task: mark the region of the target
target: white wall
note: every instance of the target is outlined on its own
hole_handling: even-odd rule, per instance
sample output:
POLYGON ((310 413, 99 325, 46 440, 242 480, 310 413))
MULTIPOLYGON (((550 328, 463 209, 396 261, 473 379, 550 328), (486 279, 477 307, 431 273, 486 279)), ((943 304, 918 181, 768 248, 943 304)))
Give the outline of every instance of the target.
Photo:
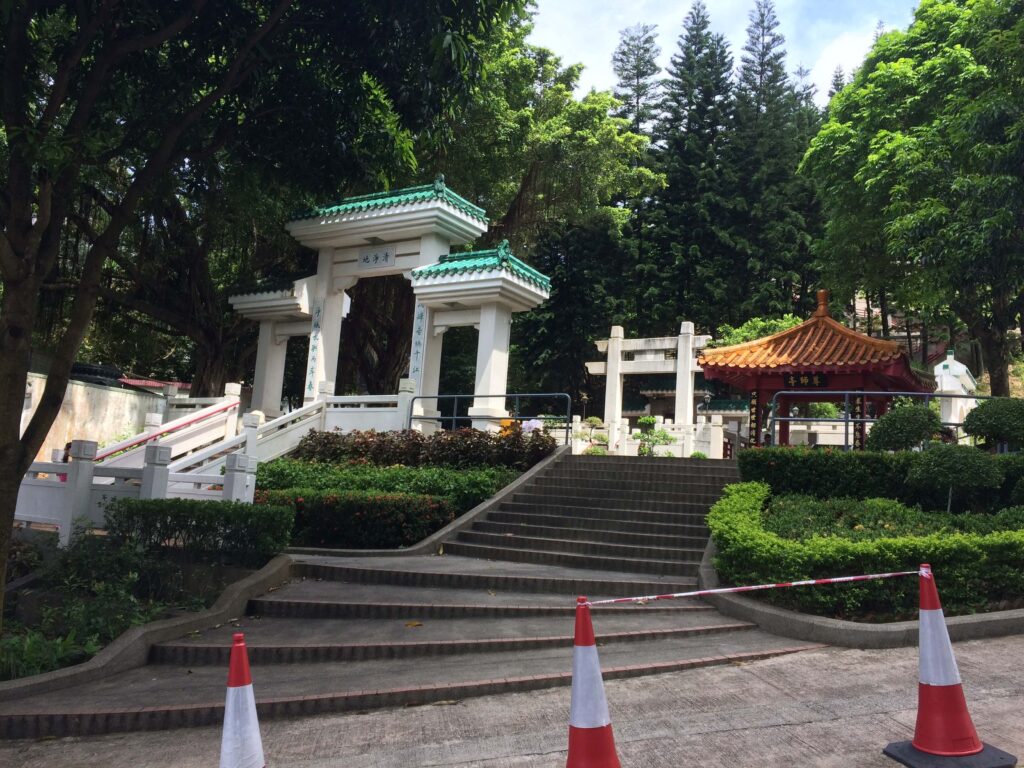
MULTIPOLYGON (((39 461, 50 461, 52 449, 63 449, 66 443, 74 439, 95 441, 101 445, 141 432, 148 412, 164 412, 164 396, 76 381, 70 381, 61 409, 35 459, 39 461)), ((28 381, 31 389, 22 418, 22 431, 26 427, 40 400, 45 386, 46 375, 29 373, 28 381)))

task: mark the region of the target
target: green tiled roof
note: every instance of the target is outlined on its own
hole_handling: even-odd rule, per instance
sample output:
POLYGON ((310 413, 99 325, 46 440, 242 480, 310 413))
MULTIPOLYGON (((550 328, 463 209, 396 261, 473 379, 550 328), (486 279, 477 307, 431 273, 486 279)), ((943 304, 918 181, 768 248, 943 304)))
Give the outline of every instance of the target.
MULTIPOLYGON (((749 400, 721 399, 713 399, 709 402, 707 410, 712 411, 734 411, 739 412, 746 411, 749 407, 749 400)), ((698 403, 698 410, 703 411, 705 410, 704 402, 698 403)))
POLYGON ((507 271, 537 286, 546 291, 550 291, 550 278, 521 261, 512 254, 507 239, 494 249, 450 254, 441 257, 440 262, 413 271, 414 277, 425 277, 497 270, 507 271))
POLYGON ((361 211, 384 208, 432 200, 443 200, 464 213, 486 223, 488 219, 485 211, 466 200, 448 188, 445 184, 443 175, 439 177, 431 184, 347 198, 334 205, 317 208, 297 214, 294 219, 298 220, 361 211))

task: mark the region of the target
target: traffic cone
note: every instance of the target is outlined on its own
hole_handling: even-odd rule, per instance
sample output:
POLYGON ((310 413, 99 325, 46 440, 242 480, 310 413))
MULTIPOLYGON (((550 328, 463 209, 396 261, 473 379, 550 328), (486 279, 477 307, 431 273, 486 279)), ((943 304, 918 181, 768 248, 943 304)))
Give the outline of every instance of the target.
POLYGON ((264 768, 265 764, 248 658, 243 633, 234 633, 230 656, 220 761, 220 768, 264 768))
POLYGON ((931 567, 922 563, 919 573, 920 594, 919 629, 919 672, 918 711, 914 739, 910 742, 890 743, 882 753, 911 768, 934 768, 960 766, 975 768, 1012 768, 1017 762, 1015 757, 981 742, 969 713, 931 567))
POLYGON ((573 656, 573 664, 567 768, 621 768, 616 752, 591 619, 587 598, 580 596, 577 602, 573 656))

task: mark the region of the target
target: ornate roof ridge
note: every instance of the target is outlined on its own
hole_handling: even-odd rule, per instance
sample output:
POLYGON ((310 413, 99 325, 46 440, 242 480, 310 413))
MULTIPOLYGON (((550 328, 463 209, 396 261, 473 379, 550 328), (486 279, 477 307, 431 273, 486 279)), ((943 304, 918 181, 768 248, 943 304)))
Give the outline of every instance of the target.
POLYGON ((447 273, 486 271, 493 269, 505 269, 522 278, 537 285, 545 290, 550 291, 550 278, 513 255, 508 241, 504 240, 494 248, 474 251, 445 254, 441 256, 438 263, 414 270, 414 276, 447 273))
POLYGON ((486 211, 470 202, 447 187, 443 175, 439 175, 432 184, 420 185, 348 197, 332 205, 323 206, 298 212, 292 216, 292 220, 302 220, 352 211, 367 210, 395 206, 432 199, 443 200, 464 213, 485 222, 488 221, 486 211))

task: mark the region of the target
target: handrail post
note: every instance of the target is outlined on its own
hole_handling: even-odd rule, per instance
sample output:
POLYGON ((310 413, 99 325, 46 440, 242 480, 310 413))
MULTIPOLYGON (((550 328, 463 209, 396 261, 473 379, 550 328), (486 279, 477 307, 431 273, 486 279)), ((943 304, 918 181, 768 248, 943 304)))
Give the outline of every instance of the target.
POLYGON ((227 455, 225 462, 225 472, 222 495, 224 500, 251 503, 254 497, 255 483, 255 475, 258 462, 256 458, 239 453, 227 455))
POLYGON ((96 441, 73 440, 69 451, 70 463, 68 467, 66 485, 66 503, 65 508, 68 512, 67 523, 59 528, 59 546, 67 546, 70 541, 71 530, 75 519, 85 518, 94 523, 103 522, 96 520, 90 505, 95 459, 98 447, 96 441))
POLYGON ((140 495, 140 499, 166 499, 168 494, 169 466, 171 458, 171 445, 152 444, 145 447, 143 474, 140 495))
POLYGON ((252 456, 256 456, 259 429, 265 422, 265 416, 263 412, 256 410, 244 415, 242 420, 245 439, 243 451, 246 455, 252 456))

